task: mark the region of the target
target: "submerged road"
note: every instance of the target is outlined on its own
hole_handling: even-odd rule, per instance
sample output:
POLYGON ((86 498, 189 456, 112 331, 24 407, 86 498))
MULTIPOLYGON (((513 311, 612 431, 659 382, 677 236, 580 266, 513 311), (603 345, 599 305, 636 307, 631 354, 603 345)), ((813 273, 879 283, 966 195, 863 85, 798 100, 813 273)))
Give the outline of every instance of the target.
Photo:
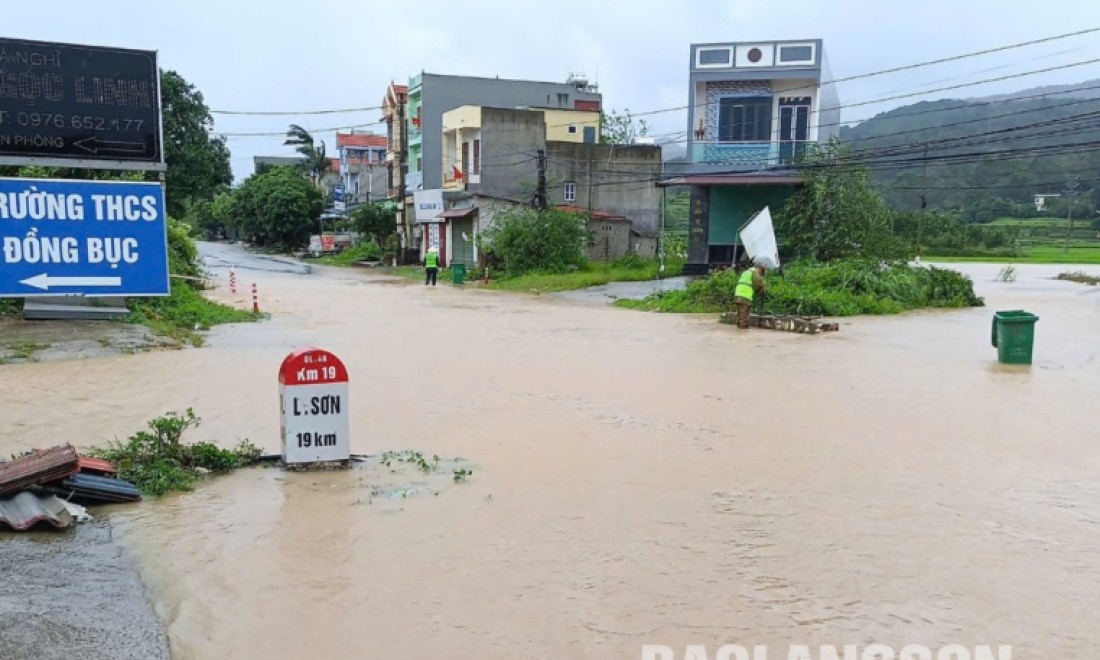
MULTIPOLYGON (((647 314, 562 300, 388 280, 357 270, 286 265, 248 270, 271 321, 215 328, 205 349, 6 367, 0 401, 10 433, 0 440, 3 454, 69 437, 96 443, 130 434, 155 415, 192 406, 204 422, 189 438, 231 445, 243 438, 279 451, 277 367, 289 350, 307 343, 337 352, 350 369, 352 452, 412 449, 468 461, 474 476, 426 496, 377 497, 378 475, 359 471, 295 474, 260 468, 209 481, 193 493, 118 509, 110 515, 116 536, 136 560, 168 631, 174 658, 640 658, 642 646, 737 643, 785 648, 789 644, 1012 644, 1017 658, 1082 658, 1100 653, 1100 489, 1094 406, 1100 392, 1097 288, 1051 280, 1050 270, 1020 266, 1017 283, 995 282, 996 268, 970 267, 988 307, 846 320, 839 333, 815 336, 737 330, 708 317, 647 314), (1035 363, 1031 368, 999 366, 989 338, 993 310, 1022 308, 1039 314, 1035 363)), ((234 246, 202 246, 209 262, 236 263, 239 276, 251 259, 234 246)), ((222 287, 213 295, 246 306, 249 295, 232 296, 222 287)))

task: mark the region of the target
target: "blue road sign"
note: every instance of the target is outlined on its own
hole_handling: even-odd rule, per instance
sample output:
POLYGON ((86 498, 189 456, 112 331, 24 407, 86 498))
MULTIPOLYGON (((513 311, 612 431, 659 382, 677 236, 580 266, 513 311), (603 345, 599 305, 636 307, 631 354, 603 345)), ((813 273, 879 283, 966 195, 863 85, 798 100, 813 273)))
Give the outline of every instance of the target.
POLYGON ((156 183, 0 178, 0 297, 20 297, 70 295, 108 296, 164 296, 170 293, 164 189, 156 183))

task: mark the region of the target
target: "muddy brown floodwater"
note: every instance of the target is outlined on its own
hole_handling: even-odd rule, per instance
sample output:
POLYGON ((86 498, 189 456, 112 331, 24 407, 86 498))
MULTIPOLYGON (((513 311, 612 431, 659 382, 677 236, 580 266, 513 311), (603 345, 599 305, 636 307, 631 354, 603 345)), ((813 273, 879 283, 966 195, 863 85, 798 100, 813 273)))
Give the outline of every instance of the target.
POLYGON ((155 415, 192 406, 205 422, 190 439, 251 440, 278 451, 277 364, 299 344, 316 344, 342 356, 352 373, 352 450, 358 454, 407 449, 463 458, 475 467, 469 482, 406 498, 370 498, 371 476, 360 471, 296 474, 257 468, 205 483, 196 492, 118 510, 110 516, 117 536, 136 559, 168 630, 174 658, 638 658, 643 644, 833 644, 1013 644, 1017 658, 1085 658, 1100 653, 1100 461, 1096 406, 1100 389, 1100 295, 1094 287, 1048 280, 1050 269, 1022 266, 1015 284, 995 283, 996 267, 971 267, 987 308, 846 321, 836 335, 808 336, 733 329, 706 317, 647 314, 551 299, 387 282, 356 271, 316 270, 308 275, 254 271, 238 277, 257 282, 270 323, 218 328, 203 349, 4 367, 0 405, 5 421, 0 453, 67 440, 85 444, 125 436, 155 415), (990 343, 990 318, 998 307, 1039 313, 1034 367, 1000 367, 990 343))

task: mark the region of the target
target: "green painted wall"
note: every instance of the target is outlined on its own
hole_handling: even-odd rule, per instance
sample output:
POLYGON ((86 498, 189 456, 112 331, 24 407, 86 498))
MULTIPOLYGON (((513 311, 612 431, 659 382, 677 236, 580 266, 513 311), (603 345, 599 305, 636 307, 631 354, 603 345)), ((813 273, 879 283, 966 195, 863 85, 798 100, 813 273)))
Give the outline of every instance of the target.
POLYGON ((732 245, 737 242, 736 235, 738 229, 754 214, 766 206, 770 207, 773 213, 782 207, 795 190, 793 186, 712 186, 710 196, 709 227, 708 242, 712 245, 732 245))

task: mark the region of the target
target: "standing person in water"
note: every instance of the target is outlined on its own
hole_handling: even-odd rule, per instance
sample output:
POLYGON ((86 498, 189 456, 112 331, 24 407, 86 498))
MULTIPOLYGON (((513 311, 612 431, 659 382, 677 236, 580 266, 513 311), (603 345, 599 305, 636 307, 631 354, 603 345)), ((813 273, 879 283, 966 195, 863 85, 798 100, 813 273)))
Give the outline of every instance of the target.
POLYGON ((439 253, 438 248, 433 246, 429 248, 424 260, 425 272, 425 287, 429 284, 436 286, 437 277, 439 265, 439 253))

